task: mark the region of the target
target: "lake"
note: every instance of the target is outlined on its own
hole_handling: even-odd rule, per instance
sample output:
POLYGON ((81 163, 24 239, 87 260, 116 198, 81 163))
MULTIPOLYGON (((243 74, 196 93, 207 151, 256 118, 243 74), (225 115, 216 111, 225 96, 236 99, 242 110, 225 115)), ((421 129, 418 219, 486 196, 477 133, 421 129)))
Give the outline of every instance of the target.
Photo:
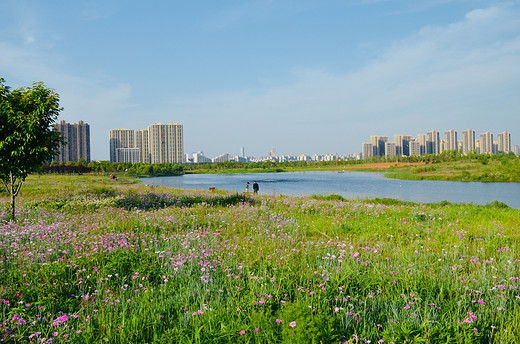
POLYGON ((485 204, 498 200, 514 208, 520 209, 520 183, 498 183, 402 180, 385 178, 383 173, 365 172, 310 171, 310 172, 259 173, 243 174, 190 174, 173 177, 158 177, 141 179, 144 184, 179 188, 202 189, 207 190, 211 187, 231 191, 244 192, 246 182, 250 182, 250 188, 252 192, 252 183, 256 180, 260 187, 260 194, 301 196, 337 194, 349 199, 391 198, 406 201, 425 203, 433 203, 445 200, 452 203, 462 203, 485 204))

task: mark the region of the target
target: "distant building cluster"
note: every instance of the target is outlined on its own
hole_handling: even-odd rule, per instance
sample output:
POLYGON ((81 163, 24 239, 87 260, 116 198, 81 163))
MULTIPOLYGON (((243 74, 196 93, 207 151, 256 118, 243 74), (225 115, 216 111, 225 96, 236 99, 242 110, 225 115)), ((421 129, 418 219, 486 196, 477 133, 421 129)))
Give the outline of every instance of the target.
POLYGON ((310 162, 329 161, 352 160, 358 160, 362 157, 358 154, 351 154, 347 156, 341 155, 336 153, 332 154, 315 154, 311 156, 306 154, 294 155, 284 155, 280 156, 276 155, 276 150, 272 149, 267 155, 259 158, 245 156, 243 147, 242 146, 240 155, 231 155, 227 153, 211 158, 206 157, 203 152, 199 152, 191 154, 186 154, 185 161, 187 163, 212 163, 229 161, 230 162, 238 162, 249 163, 270 161, 273 162, 282 162, 301 161, 310 162))
POLYGON ((164 124, 162 123, 155 123, 144 129, 135 130, 129 129, 114 129, 109 131, 110 149, 110 162, 143 163, 155 164, 156 163, 184 163, 183 126, 177 123, 164 124))
POLYGON ((91 160, 90 145, 90 125, 81 121, 71 124, 63 120, 59 123, 54 124, 55 130, 59 132, 64 139, 64 143, 59 145, 59 154, 52 159, 60 164, 64 164, 68 162, 77 162, 81 159, 85 160, 88 164, 91 160))
MULTIPOLYGON (((491 132, 483 133, 477 138, 473 129, 464 130, 460 140, 456 131, 452 129, 444 132, 443 140, 437 130, 430 131, 425 134, 418 134, 416 138, 409 135, 394 135, 394 142, 389 142, 388 136, 371 135, 370 142, 362 143, 362 152, 346 155, 334 154, 294 155, 277 155, 276 148, 272 148, 267 155, 259 158, 246 156, 244 147, 241 146, 239 155, 231 155, 227 153, 211 158, 207 157, 201 151, 191 154, 184 154, 183 133, 183 124, 173 123, 168 124, 156 123, 145 129, 113 129, 109 131, 110 151, 110 163, 191 163, 198 164, 205 163, 234 162, 249 163, 270 161, 275 162, 288 162, 299 161, 310 162, 355 160, 366 159, 371 157, 420 156, 431 154, 440 154, 446 151, 455 151, 466 155, 471 153, 482 154, 495 154, 499 153, 520 155, 520 146, 511 144, 511 135, 507 130, 497 134, 497 141, 491 132)), ((77 162, 83 158, 87 163, 91 162, 90 144, 90 126, 82 121, 72 124, 62 121, 53 125, 62 136, 65 142, 59 146, 59 153, 52 159, 61 164, 69 162, 77 162)))
POLYGON ((465 155, 470 153, 483 154, 496 154, 499 152, 506 154, 513 153, 516 155, 520 155, 520 147, 517 145, 511 147, 511 134, 506 131, 502 132, 497 135, 498 140, 494 142, 492 133, 488 132, 480 134, 480 138, 476 139, 474 130, 470 129, 462 131, 462 140, 458 140, 457 131, 452 129, 444 132, 444 139, 440 139, 440 133, 436 130, 429 131, 425 134, 419 134, 414 139, 409 135, 394 135, 394 142, 389 142, 388 136, 380 136, 374 135, 370 136, 370 142, 366 142, 362 144, 362 157, 366 158, 378 156, 381 157, 404 156, 420 156, 428 154, 440 154, 445 151, 453 151, 460 152, 465 155))

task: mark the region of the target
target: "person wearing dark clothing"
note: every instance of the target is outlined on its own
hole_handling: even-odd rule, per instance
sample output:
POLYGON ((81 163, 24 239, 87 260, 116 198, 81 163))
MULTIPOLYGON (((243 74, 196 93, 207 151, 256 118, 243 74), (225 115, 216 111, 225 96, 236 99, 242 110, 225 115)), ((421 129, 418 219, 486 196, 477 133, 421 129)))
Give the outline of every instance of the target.
POLYGON ((253 184, 253 190, 254 194, 258 194, 259 188, 259 186, 257 182, 255 181, 253 184))

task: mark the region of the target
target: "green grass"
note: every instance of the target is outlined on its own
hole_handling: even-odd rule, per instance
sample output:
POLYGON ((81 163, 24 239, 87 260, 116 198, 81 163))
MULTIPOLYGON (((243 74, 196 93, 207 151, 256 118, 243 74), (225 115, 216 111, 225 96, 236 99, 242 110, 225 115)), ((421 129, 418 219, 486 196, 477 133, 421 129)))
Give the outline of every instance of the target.
MULTIPOLYGON (((520 336, 519 211, 497 202, 484 206, 448 203, 420 204, 387 199, 349 200, 337 195, 316 195, 312 197, 261 196, 249 197, 230 193, 146 187, 127 179, 114 182, 104 176, 31 176, 21 191, 17 223, 6 222, 7 212, 0 211, 0 338, 7 342, 104 343, 352 343, 365 341, 391 343, 511 343, 520 336)), ((8 198, 2 194, 0 208, 7 208, 8 198)))
POLYGON ((388 173, 384 176, 391 178, 417 180, 439 180, 462 181, 499 182, 520 182, 520 159, 517 157, 503 157, 496 156, 477 159, 467 159, 452 161, 441 161, 419 166, 409 166, 394 168, 390 171, 394 173, 388 173))

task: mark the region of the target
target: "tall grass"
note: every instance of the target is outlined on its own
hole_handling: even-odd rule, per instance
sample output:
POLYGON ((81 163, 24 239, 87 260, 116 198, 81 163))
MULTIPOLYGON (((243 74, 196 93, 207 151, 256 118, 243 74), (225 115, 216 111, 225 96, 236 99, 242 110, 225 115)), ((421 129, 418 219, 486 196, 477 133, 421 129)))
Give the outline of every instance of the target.
MULTIPOLYGON (((100 177, 31 178, 23 190, 17 223, 0 222, 0 338, 7 342, 92 343, 342 343, 346 342, 401 343, 511 343, 520 336, 520 276, 518 244, 519 211, 496 204, 481 206, 448 203, 423 205, 386 200, 352 201, 334 197, 246 197, 242 195, 183 190, 171 190, 111 182, 100 177)), ((0 213, 0 221, 7 218, 7 213, 0 213)))

